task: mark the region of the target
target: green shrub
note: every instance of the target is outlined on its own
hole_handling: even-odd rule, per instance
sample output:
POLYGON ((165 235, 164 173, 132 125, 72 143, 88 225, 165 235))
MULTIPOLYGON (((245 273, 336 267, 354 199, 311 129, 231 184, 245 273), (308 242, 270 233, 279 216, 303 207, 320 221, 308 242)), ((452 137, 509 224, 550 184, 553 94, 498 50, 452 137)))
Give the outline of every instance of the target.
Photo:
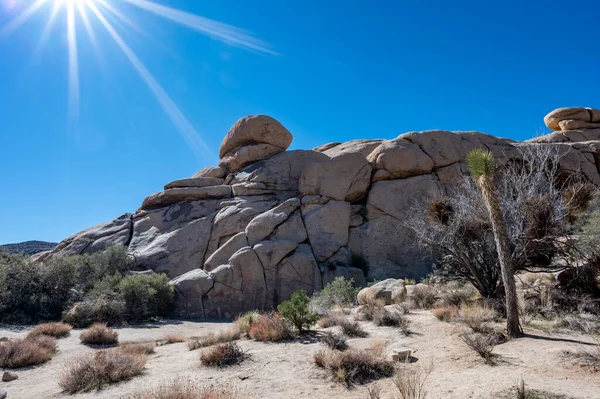
POLYGON ((356 299, 359 289, 354 287, 354 280, 347 280, 343 277, 337 277, 330 283, 325 286, 323 290, 313 295, 311 300, 311 304, 316 311, 321 314, 325 314, 335 306, 343 307, 351 307, 356 303, 356 299))
POLYGON ((278 306, 278 310, 281 315, 292 323, 300 333, 311 328, 318 320, 318 315, 311 310, 309 306, 310 299, 304 290, 293 292, 291 299, 282 303, 278 306))
POLYGON ((59 318, 70 297, 70 291, 74 283, 74 263, 67 259, 57 259, 45 264, 33 263, 21 255, 12 255, 1 252, 0 257, 0 321, 14 323, 29 323, 39 320, 59 318))
POLYGON ((123 278, 119 284, 119 290, 125 302, 127 312, 131 318, 142 319, 146 319, 158 316, 166 316, 172 308, 174 296, 174 287, 169 284, 169 280, 167 276, 163 274, 150 274, 148 275, 130 275, 123 278))
POLYGON ((90 291, 98 281, 102 280, 107 276, 118 274, 122 275, 125 271, 137 269, 136 265, 135 258, 127 252, 127 248, 123 246, 110 246, 103 251, 95 253, 91 255, 84 255, 77 258, 77 265, 76 276, 78 288, 84 292, 90 291))

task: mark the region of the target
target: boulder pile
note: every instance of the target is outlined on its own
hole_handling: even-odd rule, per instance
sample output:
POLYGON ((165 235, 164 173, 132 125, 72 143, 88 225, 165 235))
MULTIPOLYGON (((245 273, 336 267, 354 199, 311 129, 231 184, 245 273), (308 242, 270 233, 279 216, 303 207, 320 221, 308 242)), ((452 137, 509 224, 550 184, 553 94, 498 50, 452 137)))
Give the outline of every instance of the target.
MULTIPOLYGON (((487 148, 499 159, 519 157, 518 147, 543 142, 558 146, 564 151, 561 166, 564 172, 580 172, 599 185, 600 129, 561 131, 523 143, 475 132, 454 132, 438 130, 405 133, 391 140, 354 140, 344 143, 331 143, 309 150, 286 151, 293 137, 283 125, 271 117, 259 115, 239 119, 227 134, 221 145, 219 165, 203 169, 191 177, 169 182, 162 191, 146 198, 138 210, 65 239, 52 252, 38 255, 40 262, 50 256, 92 253, 113 244, 125 245, 146 268, 169 274, 176 289, 178 309, 189 316, 227 317, 246 310, 272 308, 299 289, 313 293, 338 276, 352 278, 357 285, 364 286, 366 273, 372 279, 418 278, 430 271, 432 260, 428 254, 414 246, 414 240, 402 224, 414 203, 433 189, 443 192, 467 172, 465 157, 474 148, 487 148)), ((586 124, 600 120, 596 110, 565 112, 558 110, 546 117, 550 126, 571 126, 562 122, 588 117, 586 124)), ((396 296, 406 292, 399 284, 381 291, 396 296)))

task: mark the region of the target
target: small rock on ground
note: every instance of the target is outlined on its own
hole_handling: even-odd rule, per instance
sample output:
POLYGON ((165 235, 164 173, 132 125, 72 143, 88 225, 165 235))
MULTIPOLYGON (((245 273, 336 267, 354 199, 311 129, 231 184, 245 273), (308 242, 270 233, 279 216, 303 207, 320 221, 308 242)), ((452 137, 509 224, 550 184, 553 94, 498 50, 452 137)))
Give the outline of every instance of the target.
POLYGON ((18 377, 16 374, 9 372, 4 372, 2 377, 2 381, 5 382, 10 382, 15 380, 19 378, 18 377))

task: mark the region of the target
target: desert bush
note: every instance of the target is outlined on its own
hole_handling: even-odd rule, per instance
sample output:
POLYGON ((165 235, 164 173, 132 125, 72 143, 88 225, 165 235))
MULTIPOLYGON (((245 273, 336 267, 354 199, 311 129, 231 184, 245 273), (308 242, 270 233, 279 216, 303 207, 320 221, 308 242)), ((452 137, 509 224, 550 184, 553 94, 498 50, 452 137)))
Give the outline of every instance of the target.
POLYGON ((161 340, 161 344, 163 345, 167 345, 171 344, 178 343, 186 342, 186 337, 182 334, 171 334, 166 336, 161 340))
POLYGON ((155 353, 156 343, 154 342, 130 342, 126 343, 123 343, 119 345, 118 349, 126 353, 136 354, 149 355, 155 353))
POLYGON ((386 340, 382 339, 375 339, 372 343, 369 349, 372 354, 377 357, 384 357, 384 356, 386 352, 388 342, 386 340))
POLYGON ((468 346, 483 358, 486 364, 493 365, 495 364, 494 359, 498 356, 493 353, 494 346, 489 337, 485 335, 477 333, 464 333, 459 336, 468 346))
POLYGON ((351 338, 356 337, 367 337, 368 333, 364 330, 358 322, 353 321, 346 317, 347 318, 341 318, 338 324, 343 334, 351 338))
POLYGON ((338 312, 329 312, 318 320, 317 325, 321 328, 327 328, 339 325, 340 321, 340 320, 344 320, 348 317, 338 312))
POLYGON ((600 370, 600 336, 597 336, 594 343, 591 347, 581 349, 575 352, 569 351, 565 351, 564 354, 572 358, 576 359, 584 364, 592 366, 596 369, 596 371, 600 370))
POLYGON ((291 333, 286 322, 278 312, 270 315, 262 315, 254 322, 252 324, 249 331, 249 337, 257 341, 266 342, 276 342, 286 340, 291 338, 291 333))
POLYGON ((133 353, 114 348, 116 349, 103 350, 88 354, 71 361, 63 373, 59 381, 59 385, 67 394, 74 394, 80 392, 87 392, 102 389, 104 386, 122 381, 128 380, 142 373, 148 359, 147 355, 139 353, 133 353))
POLYGON ((80 334, 80 340, 83 344, 94 345, 116 345, 118 342, 118 333, 111 328, 107 327, 106 323, 94 323, 90 328, 80 334))
POLYGON ((369 351, 350 349, 345 351, 322 350, 317 352, 314 356, 314 361, 317 366, 330 371, 334 379, 349 385, 354 383, 358 384, 362 384, 382 378, 391 377, 394 373, 394 366, 391 362, 376 356, 369 351))
POLYGON ((441 300, 444 305, 451 306, 459 307, 465 303, 470 303, 471 299, 478 293, 470 283, 465 283, 457 281, 452 281, 445 284, 441 287, 440 294, 441 300))
POLYGON ((289 320, 298 331, 300 333, 310 329, 317 321, 319 317, 316 313, 312 311, 309 305, 310 299, 304 290, 300 290, 293 293, 290 299, 281 303, 277 308, 279 312, 285 319, 289 320))
POLYGON ((426 370, 410 368, 408 367, 403 367, 398 369, 393 381, 399 395, 400 399, 426 399, 428 396, 427 385, 427 381, 432 369, 432 367, 426 370))
POLYGON ((218 344, 228 343, 239 339, 241 336, 240 330, 234 327, 221 331, 217 333, 210 333, 206 335, 198 337, 190 337, 187 341, 187 343, 189 350, 193 350, 206 347, 211 346, 218 344))
POLYGON ((124 300, 115 295, 101 295, 94 297, 89 297, 80 302, 75 303, 68 311, 63 314, 63 321, 64 321, 78 328, 84 328, 89 326, 95 322, 102 322, 114 324, 119 324, 125 321, 126 306, 124 300))
POLYGON ((324 314, 328 312, 336 306, 341 308, 350 307, 356 303, 356 299, 359 289, 354 287, 354 280, 347 280, 343 277, 337 277, 330 283, 325 286, 323 290, 314 294, 311 299, 311 305, 317 313, 324 314))
POLYGON ((60 322, 53 322, 51 323, 44 323, 37 326, 30 331, 28 335, 30 337, 41 335, 51 336, 57 338, 62 338, 68 336, 72 330, 72 326, 68 324, 60 322))
POLYGON ((461 318, 474 332, 485 333, 489 331, 489 322, 493 321, 497 316, 495 311, 490 307, 486 305, 476 304, 463 304, 460 308, 459 313, 461 318))
POLYGON ((76 270, 76 275, 77 289, 83 292, 90 292, 96 284, 107 276, 122 275, 125 271, 134 270, 138 268, 134 257, 130 254, 125 246, 116 245, 108 247, 103 251, 77 257, 76 260, 77 265, 76 270))
POLYGON ((237 317, 235 321, 235 325, 242 335, 248 335, 250 329, 253 322, 257 320, 260 316, 257 311, 249 311, 244 314, 237 317))
POLYGON ((29 323, 39 320, 57 320, 71 298, 71 289, 75 282, 75 264, 71 258, 57 258, 44 264, 32 262, 23 256, 19 255, 12 255, 2 252, 0 256, 0 322, 17 323, 29 323))
POLYGON ((18 368, 36 365, 44 363, 50 360, 52 355, 56 349, 56 339, 46 335, 39 335, 35 336, 29 336, 23 339, 12 339, 4 342, 0 342, 0 367, 7 368, 18 368))
POLYGON ((412 292, 409 298, 416 307, 424 309, 428 309, 432 308, 438 299, 438 294, 436 289, 432 287, 425 285, 418 285, 414 287, 412 292))
POLYGON ((118 288, 122 298, 125 302, 126 310, 130 320, 132 318, 143 320, 159 316, 166 316, 172 308, 174 297, 174 287, 169 284, 169 278, 164 274, 134 275, 125 276, 120 282, 118 288))
POLYGON ((600 321, 597 316, 591 314, 581 313, 572 313, 568 314, 557 314, 553 324, 556 329, 566 329, 592 335, 600 335, 600 321))
POLYGON ((326 332, 320 339, 320 342, 326 345, 331 349, 342 351, 347 350, 348 346, 346 339, 343 335, 330 332, 326 332))
POLYGON ((221 344, 204 350, 200 353, 200 360, 203 365, 213 367, 223 367, 237 364, 243 361, 247 356, 243 350, 235 343, 230 342, 225 344, 221 344))
POLYGON ((454 306, 441 306, 433 309, 432 314, 439 320, 447 322, 453 321, 457 319, 459 315, 459 309, 454 306))
POLYGON ((248 397, 237 390, 226 385, 220 386, 203 383, 195 379, 187 378, 180 378, 168 383, 161 384, 154 388, 144 389, 126 397, 123 399, 239 399, 248 397))
POLYGON ((402 323, 404 318, 399 312, 395 312, 389 311, 384 308, 378 308, 373 314, 373 322, 376 326, 380 326, 399 327, 402 323))

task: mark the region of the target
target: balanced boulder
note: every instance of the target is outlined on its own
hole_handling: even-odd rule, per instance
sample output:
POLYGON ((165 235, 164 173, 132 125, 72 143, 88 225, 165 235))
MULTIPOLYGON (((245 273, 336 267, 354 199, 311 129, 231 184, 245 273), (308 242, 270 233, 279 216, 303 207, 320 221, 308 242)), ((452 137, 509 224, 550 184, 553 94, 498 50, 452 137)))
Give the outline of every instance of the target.
POLYGON ((544 121, 547 127, 556 131, 560 130, 564 131, 568 130, 587 129, 596 129, 600 128, 600 110, 591 108, 573 107, 569 107, 565 108, 559 108, 551 112, 545 116, 544 121))

